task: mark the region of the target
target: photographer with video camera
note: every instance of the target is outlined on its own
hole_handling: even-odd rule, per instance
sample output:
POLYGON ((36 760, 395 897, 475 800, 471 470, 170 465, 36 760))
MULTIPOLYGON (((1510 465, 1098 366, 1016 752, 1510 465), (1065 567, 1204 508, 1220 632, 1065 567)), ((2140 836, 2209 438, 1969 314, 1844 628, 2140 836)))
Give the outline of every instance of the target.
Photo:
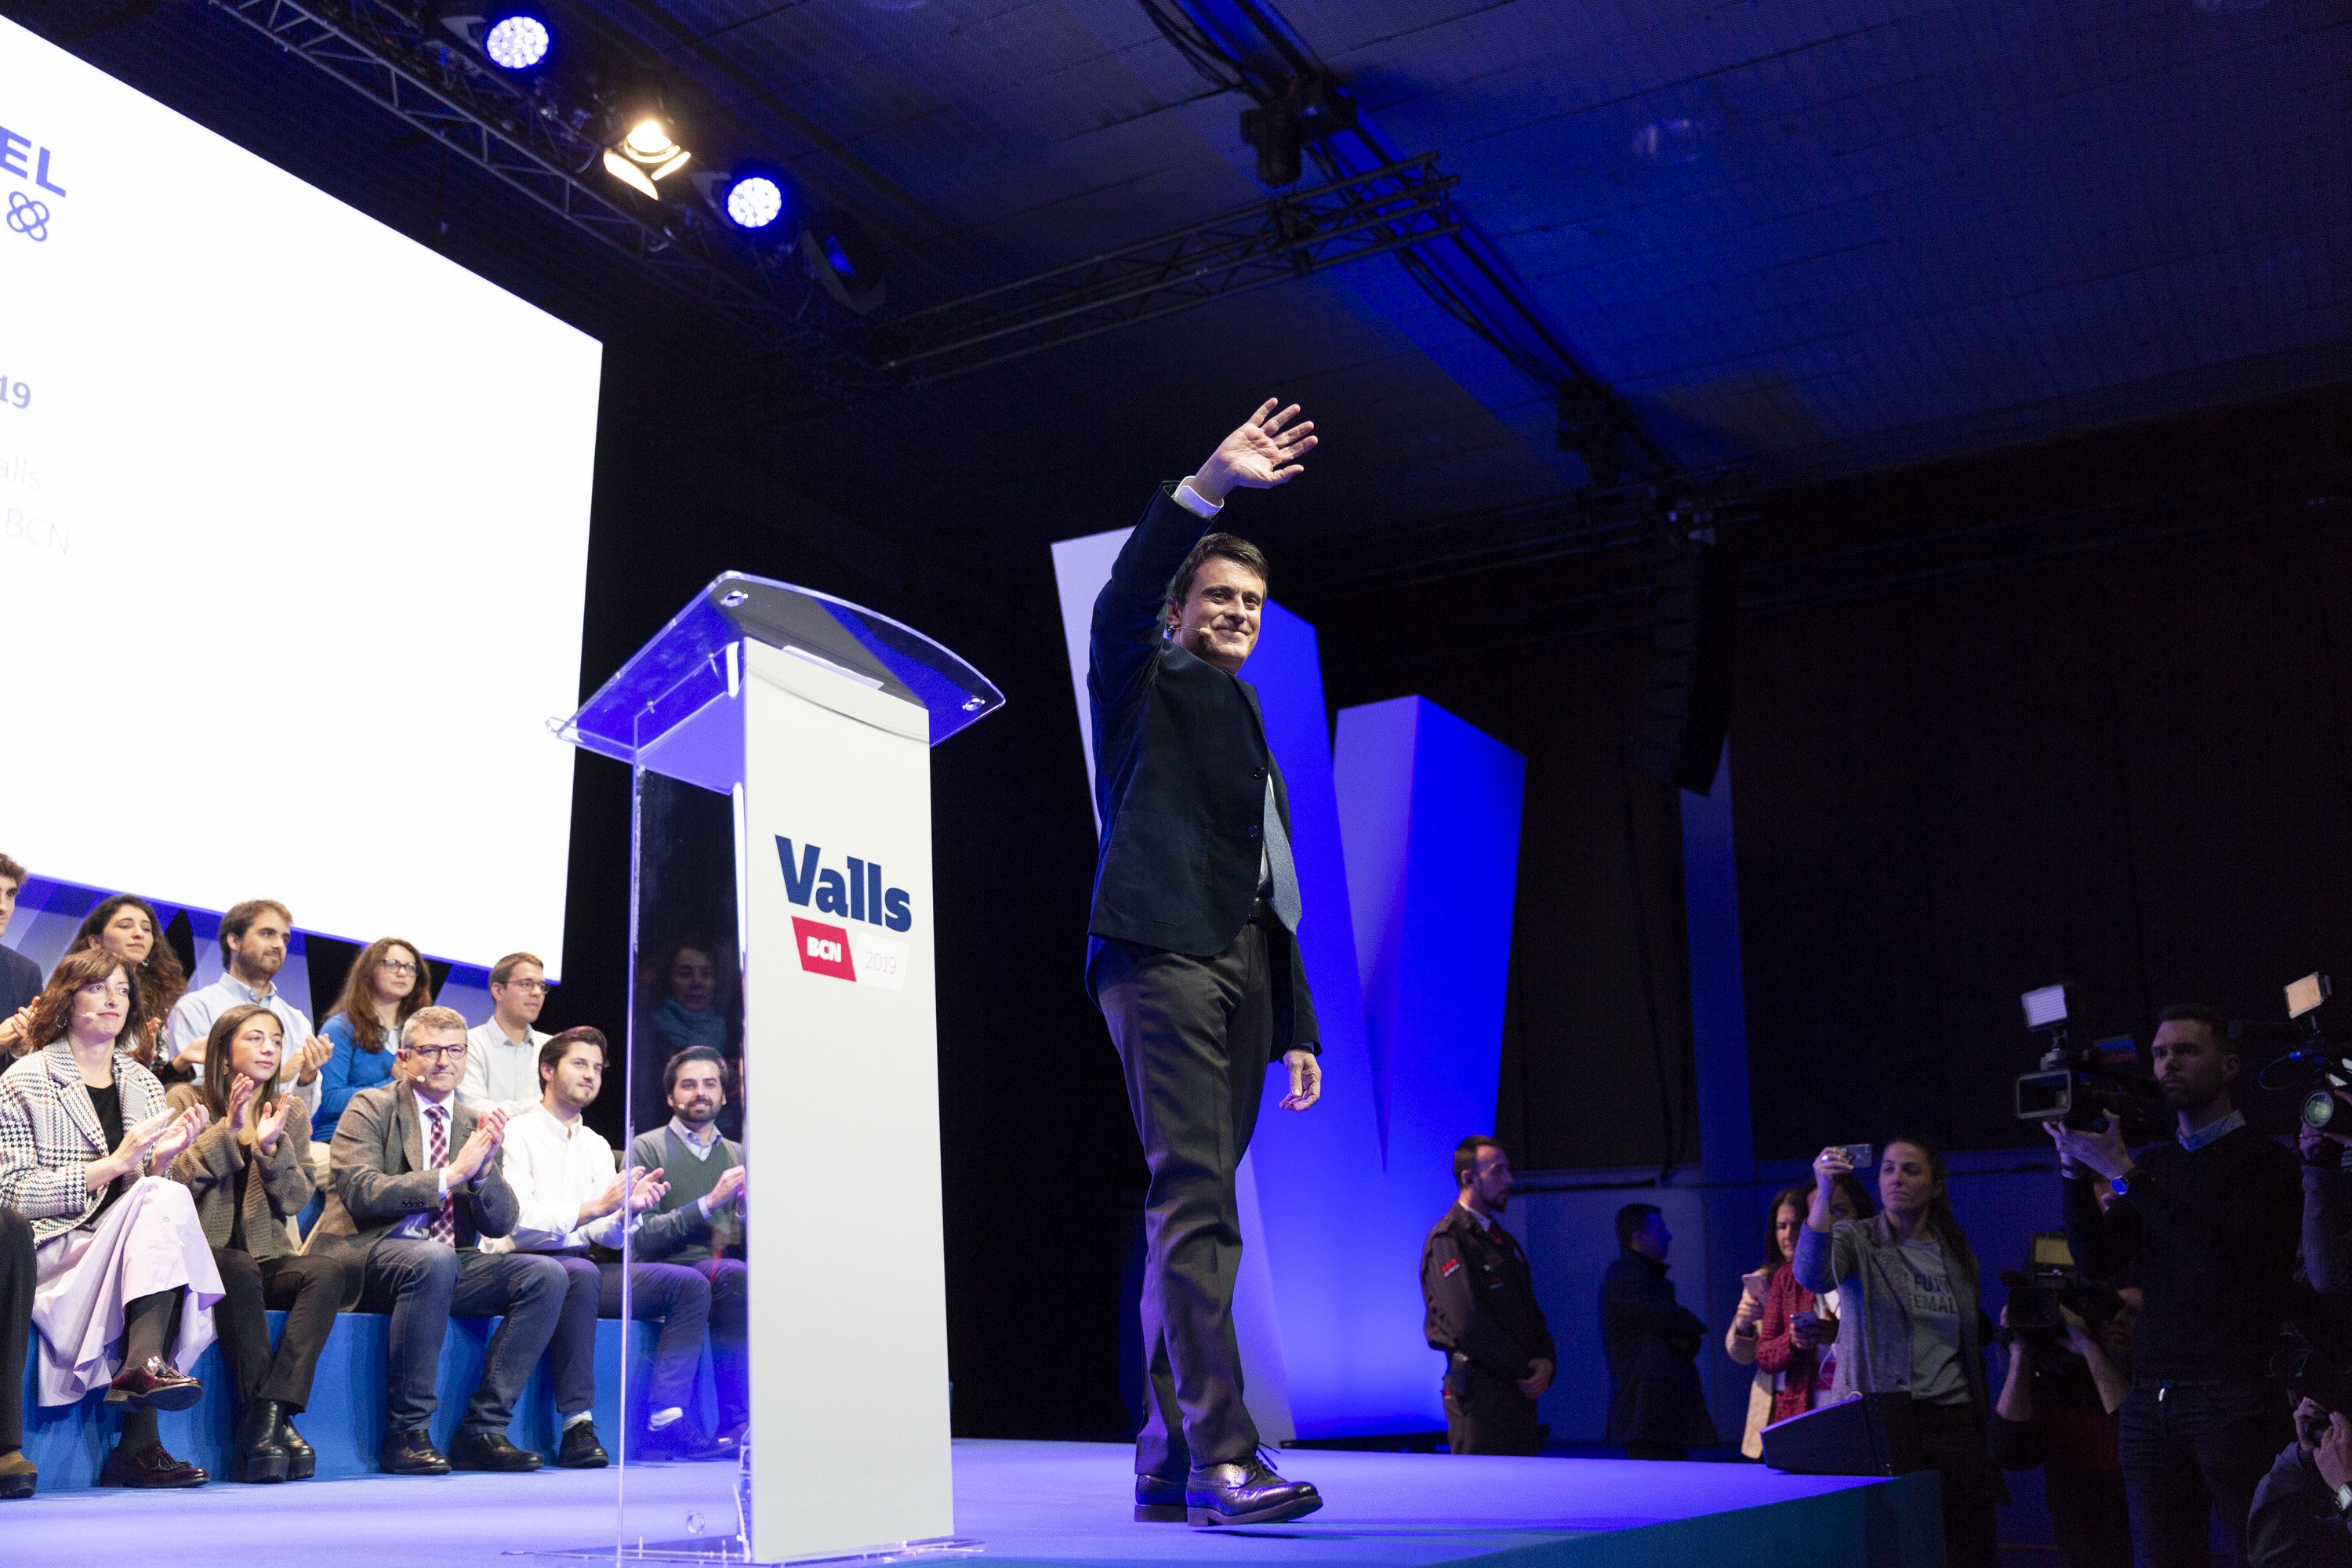
POLYGON ((2315 1343, 2297 1330, 2284 1334, 2274 1367, 2294 1403, 2294 1439, 2284 1447, 2256 1489, 2248 1525, 2248 1563, 2252 1568, 2352 1568, 2352 1365, 2340 1335, 2315 1343))
POLYGON ((2247 1126, 2231 1096, 2242 1061, 2220 1013, 2200 1005, 2179 1005, 2163 1009, 2151 1048, 2156 1082, 2177 1123, 2177 1137, 2133 1155, 2110 1114, 2089 1131, 2045 1121, 2061 1160, 2067 1237, 2074 1261, 2092 1277, 2114 1278, 2131 1268, 2144 1289, 2144 1305, 2133 1339, 2133 1386, 2120 1410, 2120 1453, 2135 1545, 2142 1568, 2202 1568, 2210 1562, 2209 1519, 2217 1510, 2241 1559, 2254 1491, 2287 1426, 2266 1373, 2296 1266, 2301 1193, 2294 1154, 2247 1126), (2116 1201, 2103 1214, 2094 1183, 2105 1185, 2116 1201))
POLYGON ((2006 1378, 1996 1405, 1991 1436, 1994 1459, 2003 1470, 2042 1469, 2057 1552, 2063 1568, 2132 1568, 2133 1551, 2115 1413, 2129 1392, 2130 1340, 2141 1303, 2137 1287, 2108 1292, 2072 1276, 2062 1284, 2046 1280, 2038 1266, 2032 1277, 2003 1274, 2012 1291, 2000 1320, 2010 1354, 2006 1378))

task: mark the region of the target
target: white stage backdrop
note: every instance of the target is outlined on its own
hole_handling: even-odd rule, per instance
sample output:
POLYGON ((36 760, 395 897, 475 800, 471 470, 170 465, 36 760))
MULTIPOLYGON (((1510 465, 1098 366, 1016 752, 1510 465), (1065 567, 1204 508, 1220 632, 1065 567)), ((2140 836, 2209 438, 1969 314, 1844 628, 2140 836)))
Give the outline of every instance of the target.
POLYGON ((0 584, 6 638, 0 692, 10 760, 0 771, 0 847, 46 876, 216 910, 257 895, 287 901, 302 928, 360 940, 396 931, 442 956, 480 963, 525 946, 559 962, 568 847, 572 753, 543 727, 575 706, 600 353, 597 342, 0 18, 0 584))

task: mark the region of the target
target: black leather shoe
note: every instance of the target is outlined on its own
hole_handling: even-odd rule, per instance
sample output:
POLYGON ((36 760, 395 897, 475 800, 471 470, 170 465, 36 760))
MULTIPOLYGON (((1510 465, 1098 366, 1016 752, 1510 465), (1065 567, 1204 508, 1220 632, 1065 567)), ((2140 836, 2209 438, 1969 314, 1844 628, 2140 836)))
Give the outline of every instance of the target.
POLYGON ((101 1487, 155 1489, 190 1488, 205 1484, 210 1479, 205 1469, 172 1457, 159 1442, 127 1456, 119 1445, 105 1457, 98 1484, 101 1487))
POLYGON ((641 1430, 635 1451, 651 1462, 699 1462, 734 1459, 739 1450, 734 1443, 707 1436, 691 1418, 683 1416, 660 1428, 641 1430))
POLYGON ((449 1463, 457 1469, 513 1473, 534 1471, 541 1468, 543 1461, 540 1454, 515 1447, 503 1433, 460 1430, 449 1452, 449 1463))
POLYGON ((1135 1498, 1134 1519, 1138 1521, 1159 1522, 1185 1522, 1187 1518, 1186 1488, 1183 1480, 1139 1473, 1135 1479, 1135 1498))
POLYGON ((434 1447, 427 1428, 394 1429, 387 1435, 380 1452, 380 1465, 384 1473, 403 1475, 441 1475, 450 1473, 452 1464, 434 1447))
POLYGON ((289 1480, 310 1479, 316 1471, 316 1453, 294 1426, 291 1414, 281 1403, 277 1439, 288 1451, 289 1458, 289 1480))
POLYGON ((104 1402, 134 1409, 177 1411, 190 1408, 202 1399, 202 1385, 197 1379, 184 1373, 160 1357, 151 1356, 137 1367, 126 1367, 111 1380, 104 1402))
POLYGON ((20 1500, 34 1497, 37 1487, 37 1472, 36 1466, 18 1449, 12 1449, 0 1456, 0 1500, 20 1500))
POLYGON ((1302 1518, 1319 1510, 1323 1501, 1311 1483, 1285 1480, 1255 1454, 1247 1459, 1193 1468, 1188 1475, 1185 1489, 1188 1523, 1199 1527, 1278 1522, 1302 1518))
POLYGON ((559 1468, 576 1469, 605 1468, 611 1460, 593 1429, 593 1422, 583 1421, 563 1429, 556 1463, 559 1468))
POLYGON ((257 1400, 240 1415, 233 1442, 231 1480, 242 1483, 278 1483, 289 1479, 292 1458, 278 1436, 283 1406, 275 1401, 257 1400))

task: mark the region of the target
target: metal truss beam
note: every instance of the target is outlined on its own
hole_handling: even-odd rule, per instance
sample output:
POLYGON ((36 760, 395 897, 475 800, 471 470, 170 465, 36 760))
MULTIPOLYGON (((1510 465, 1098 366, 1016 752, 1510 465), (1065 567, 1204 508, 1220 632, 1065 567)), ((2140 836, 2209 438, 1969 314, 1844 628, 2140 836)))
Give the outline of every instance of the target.
POLYGON ((209 0, 212 5, 402 120, 620 255, 644 266, 683 295, 714 309, 764 343, 812 347, 821 335, 799 318, 809 300, 809 288, 794 270, 713 232, 718 226, 682 207, 650 208, 609 189, 597 171, 602 151, 592 120, 540 99, 384 0, 209 0))
POLYGON ((213 5, 478 166, 539 205, 716 311, 739 329, 758 360, 720 398, 753 394, 778 411, 809 413, 944 381, 1223 298, 1460 234, 1450 195, 1456 176, 1438 172, 1436 153, 1390 160, 1155 237, 931 307, 851 325, 838 317, 786 253, 751 247, 690 206, 644 203, 606 184, 600 171, 602 126, 591 114, 525 88, 387 0, 208 0, 213 5))
POLYGON ((1192 226, 897 318, 890 325, 891 350, 881 367, 917 385, 943 381, 1111 331, 1159 319, 1211 301, 1454 234, 1459 229, 1449 195, 1456 176, 1438 172, 1433 151, 1244 206, 1192 226))

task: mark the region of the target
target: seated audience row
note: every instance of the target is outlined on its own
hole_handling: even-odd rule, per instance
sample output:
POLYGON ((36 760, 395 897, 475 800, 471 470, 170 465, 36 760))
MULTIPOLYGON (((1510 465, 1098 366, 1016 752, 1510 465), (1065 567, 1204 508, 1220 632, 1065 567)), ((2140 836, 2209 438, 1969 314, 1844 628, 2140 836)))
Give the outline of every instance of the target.
MULTIPOLYGON (((679 1051, 662 1075, 671 1121, 638 1138, 626 1171, 581 1115, 603 1087, 608 1047, 593 1027, 549 1037, 531 1027, 546 997, 543 968, 531 954, 509 954, 491 973, 495 1016, 479 1031, 430 999, 430 976, 415 944, 389 938, 364 950, 323 1038, 276 990, 292 917, 272 900, 240 905, 223 918, 223 980, 188 993, 149 906, 115 898, 96 908, 67 956, 27 1003, 19 956, 3 947, 0 1094, 0 1379, 22 1380, 30 1328, 40 1328, 39 1403, 62 1405, 102 1387, 121 1421, 100 1485, 181 1488, 209 1479, 163 1448, 154 1415, 194 1405, 203 1390, 184 1371, 217 1335, 237 1395, 231 1479, 278 1482, 314 1474, 316 1457, 295 1426, 337 1311, 360 1309, 391 1315, 391 1398, 381 1462, 394 1473, 537 1469, 542 1459, 508 1439, 515 1399, 542 1352, 551 1353, 562 1433, 557 1464, 589 1468, 608 1462, 592 1423, 595 1320, 620 1315, 622 1269, 608 1253, 633 1217, 632 1316, 662 1323, 639 1449, 656 1458, 730 1457, 748 1426, 746 1290, 740 1258, 746 1184, 740 1150, 714 1127, 726 1102, 723 1058, 708 1047, 679 1051), (501 1318, 450 1454, 436 1451, 428 1432, 448 1318, 501 1318), (687 1411, 706 1332, 717 1364, 721 1432, 710 1436, 687 1411), (289 1227, 317 1193, 325 1213, 306 1238, 289 1227), (513 1057, 528 1049, 539 1095, 524 1100, 513 1057), (486 1030, 497 1033, 480 1067, 468 1058, 486 1030), (288 1314, 273 1349, 266 1312, 288 1314)), ((0 1396, 0 1498, 32 1495, 16 1399, 0 1396)), ((0 931, 5 931, 24 872, 0 858, 0 931)))

